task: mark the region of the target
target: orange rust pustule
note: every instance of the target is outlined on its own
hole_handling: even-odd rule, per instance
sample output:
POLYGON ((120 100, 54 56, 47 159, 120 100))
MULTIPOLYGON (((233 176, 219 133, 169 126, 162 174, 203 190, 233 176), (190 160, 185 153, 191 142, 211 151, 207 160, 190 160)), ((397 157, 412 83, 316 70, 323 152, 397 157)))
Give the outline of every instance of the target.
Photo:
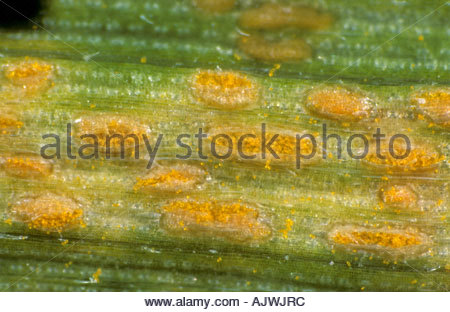
POLYGON ((377 228, 369 228, 345 225, 335 228, 329 235, 329 239, 332 243, 346 248, 352 250, 361 250, 384 253, 395 255, 402 254, 405 256, 413 255, 415 251, 426 250, 430 243, 428 236, 412 228, 402 229, 394 229, 389 227, 377 228))
POLYGON ((428 143, 422 142, 421 143, 412 141, 410 151, 408 152, 406 143, 402 140, 394 140, 393 149, 390 151, 388 142, 384 141, 380 142, 379 154, 376 148, 376 142, 371 142, 369 152, 363 160, 364 164, 375 170, 389 174, 404 175, 411 175, 435 172, 441 163, 446 158, 439 151, 428 143), (397 157, 407 156, 401 159, 395 158, 394 155, 397 157))
POLYGON ((194 5, 198 8, 211 13, 223 13, 232 10, 235 4, 235 0, 193 0, 194 5))
POLYGON ((379 191, 379 195, 381 200, 386 206, 391 207, 403 209, 411 208, 415 208, 417 204, 418 198, 417 194, 411 187, 407 185, 395 184, 385 186, 381 187, 379 191))
POLYGON ((24 60, 8 64, 4 66, 4 75, 13 85, 21 88, 27 93, 33 93, 39 91, 44 91, 51 86, 51 80, 53 76, 54 69, 53 65, 50 64, 38 59, 34 59, 27 57, 24 60))
POLYGON ((162 208, 161 226, 170 233, 181 235, 189 235, 197 237, 214 237, 239 242, 260 241, 266 239, 271 235, 271 231, 270 227, 259 219, 259 214, 257 210, 249 205, 238 202, 195 201, 182 200, 170 202, 162 208))
POLYGON ((15 133, 24 126, 23 122, 18 119, 14 114, 9 113, 0 111, 0 134, 8 134, 15 133))
POLYGON ((30 178, 34 179, 47 177, 52 173, 53 167, 51 163, 43 158, 33 154, 20 154, 16 155, 12 155, 1 157, 1 166, 4 171, 9 175, 15 177, 25 179, 30 178))
POLYGON ((48 232, 61 232, 71 228, 82 227, 86 226, 83 220, 83 209, 73 199, 63 196, 58 195, 50 193, 36 197, 25 198, 20 200, 12 206, 11 211, 16 221, 27 223, 30 228, 48 232))
MULTIPOLYGON (((262 158, 262 128, 231 126, 229 127, 219 127, 209 130, 210 134, 208 138, 214 145, 216 153, 220 155, 225 155, 230 148, 228 139, 222 135, 228 136, 231 140, 232 144, 232 158, 243 160, 262 162, 272 164, 291 164, 296 162, 297 151, 296 146, 297 142, 296 135, 302 136, 303 133, 298 133, 289 130, 272 128, 265 133, 266 146, 277 134, 279 136, 269 145, 279 158, 274 157, 266 148, 265 159, 262 158), (252 157, 247 159, 241 156, 241 152, 247 157, 252 157)), ((318 140, 316 136, 316 147, 310 139, 306 138, 300 140, 300 153, 303 155, 314 155, 309 159, 302 159, 302 165, 309 165, 317 163, 321 159, 318 140)))
POLYGON ((256 82, 255 82, 245 75, 236 72, 228 71, 221 71, 203 70, 194 75, 191 87, 194 98, 204 104, 217 108, 227 110, 236 110, 249 108, 253 106, 258 102, 259 96, 259 87, 256 82))
POLYGON ((128 155, 135 151, 135 147, 144 144, 143 136, 145 136, 149 139, 150 130, 148 126, 136 120, 126 116, 114 115, 110 115, 102 115, 83 117, 75 123, 75 129, 76 139, 80 139, 81 144, 93 144, 94 142, 93 138, 88 137, 84 139, 79 138, 84 135, 95 135, 98 140, 99 152, 103 153, 107 153, 108 141, 111 155, 117 155, 121 153, 122 143, 125 154, 128 155))
POLYGON ((290 6, 271 3, 267 3, 258 8, 244 11, 241 15, 239 21, 240 26, 247 29, 269 30, 273 30, 285 28, 294 28, 316 30, 328 28, 333 23, 333 17, 329 14, 325 13, 321 13, 315 9, 306 7, 290 6))
POLYGON ((252 35, 248 36, 241 36, 238 41, 238 48, 250 57, 259 60, 269 62, 297 62, 311 57, 312 53, 311 47, 302 39, 283 39, 277 42, 267 40, 263 37, 259 35, 252 35))
POLYGON ((417 108, 421 112, 430 118, 434 122, 446 128, 450 128, 450 88, 437 88, 431 90, 418 92, 414 93, 411 97, 411 101, 417 108))
POLYGON ((358 121, 369 118, 372 108, 371 100, 366 96, 365 96, 360 93, 348 90, 338 86, 336 87, 326 87, 313 90, 307 95, 306 102, 307 109, 312 113, 321 117, 333 120, 342 121, 358 121))
POLYGON ((204 183, 206 175, 206 171, 196 166, 184 164, 175 164, 177 165, 161 166, 153 168, 148 174, 141 178, 137 178, 137 181, 134 187, 134 191, 138 191, 153 193, 179 193, 194 189, 198 185, 204 183))

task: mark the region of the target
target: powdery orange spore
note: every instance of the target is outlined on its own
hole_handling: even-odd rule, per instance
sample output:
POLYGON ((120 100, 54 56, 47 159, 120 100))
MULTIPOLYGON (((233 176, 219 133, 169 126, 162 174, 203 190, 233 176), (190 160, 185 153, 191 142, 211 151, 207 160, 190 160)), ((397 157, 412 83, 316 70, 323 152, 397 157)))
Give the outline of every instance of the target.
POLYGON ((417 205, 418 198, 416 194, 412 189, 412 188, 407 185, 389 185, 381 188, 379 193, 382 201, 387 206, 404 209, 408 208, 412 208, 417 205))
MULTIPOLYGON (((212 130, 209 139, 215 143, 216 152, 221 155, 226 154, 229 148, 229 141, 224 137, 218 137, 214 140, 215 134, 226 134, 232 141, 232 146, 233 156, 238 159, 243 159, 238 150, 239 139, 244 135, 252 135, 255 137, 245 137, 241 142, 241 152, 246 156, 256 156, 252 159, 248 161, 268 161, 272 163, 294 163, 296 160, 296 134, 302 135, 303 134, 283 129, 271 129, 265 133, 265 140, 267 146, 274 136, 278 134, 278 136, 269 147, 278 155, 279 159, 276 159, 266 148, 266 160, 262 159, 262 130, 258 128, 230 127, 221 127, 212 130)), ((300 141, 300 153, 303 155, 309 155, 313 153, 314 145, 307 137, 300 141)), ((318 147, 316 153, 311 159, 303 159, 301 163, 305 165, 315 163, 320 159, 318 147)))
POLYGON ((5 77, 15 86, 22 88, 27 93, 33 93, 39 91, 43 91, 50 87, 50 84, 54 69, 53 65, 47 63, 38 59, 33 59, 26 57, 23 61, 12 63, 5 66, 5 77))
POLYGON ((238 41, 238 48, 250 57, 260 61, 273 62, 297 62, 311 57, 312 53, 311 47, 302 39, 283 39, 280 41, 270 41, 259 35, 253 35, 249 36, 241 36, 238 41))
POLYGON ((0 111, 0 134, 5 134, 16 133, 19 129, 23 127, 23 122, 19 120, 16 116, 10 113, 0 111))
POLYGON ((293 224, 294 226, 294 221, 292 219, 288 218, 285 221, 285 228, 279 231, 282 233, 284 239, 286 239, 288 238, 288 234, 292 229, 293 224))
POLYGON ((389 227, 377 228, 371 228, 347 226, 343 226, 334 229, 329 236, 330 241, 335 244, 345 247, 351 250, 364 250, 374 252, 390 253, 393 255, 403 254, 405 256, 413 255, 415 250, 424 249, 429 245, 429 239, 425 234, 421 233, 416 230, 411 228, 403 229, 393 229, 389 227))
POLYGON ((446 128, 450 128, 450 89, 446 88, 436 88, 436 89, 414 93, 411 98, 412 102, 418 109, 426 115, 434 122, 446 128))
POLYGON ((294 28, 315 30, 328 28, 333 21, 333 17, 329 14, 320 12, 313 8, 293 6, 271 3, 267 3, 258 8, 244 11, 240 17, 239 22, 240 26, 247 29, 270 30, 285 28, 294 28))
POLYGON ((211 236, 230 240, 243 242, 248 241, 259 241, 268 238, 271 234, 271 230, 268 225, 259 220, 259 214, 257 210, 249 205, 238 202, 194 201, 183 200, 170 202, 162 208, 161 226, 169 232, 176 234, 185 234, 200 237, 207 237, 211 236))
POLYGON ((197 185, 201 184, 205 181, 206 173, 203 169, 195 166, 184 164, 178 164, 176 165, 155 167, 145 176, 141 178, 137 178, 137 181, 134 187, 135 191, 141 191, 153 193, 179 193, 191 190, 197 185))
POLYGON ((234 6, 235 2, 235 0, 193 0, 194 5, 198 8, 211 13, 223 13, 232 10, 234 6))
POLYGON ((357 92, 351 91, 341 87, 326 87, 314 90, 309 93, 306 99, 308 110, 312 113, 324 118, 340 121, 357 121, 368 118, 372 109, 371 100, 367 97, 357 92))
POLYGON ((19 201, 12 206, 12 213, 16 220, 28 224, 29 228, 35 229, 48 232, 61 232, 69 228, 82 227, 86 226, 83 220, 83 211, 77 203, 70 198, 50 193, 36 197, 26 198, 19 201))
MULTIPOLYGON (((132 152, 134 152, 136 144, 141 145, 143 144, 143 134, 149 139, 150 129, 145 124, 126 116, 114 115, 99 115, 95 116, 83 117, 77 121, 75 130, 76 138, 77 140, 83 135, 87 134, 96 136, 98 140, 99 150, 102 154, 107 152, 108 141, 111 155, 117 155, 121 153, 122 142, 123 144, 124 150, 127 156, 132 152), (139 139, 137 140, 133 137, 135 136, 139 139), (116 135, 121 136, 121 137, 114 136, 116 135)), ((82 144, 93 144, 94 140, 88 137, 80 140, 82 144)))
POLYGON ((378 157, 376 149, 375 142, 372 142, 368 155, 363 159, 363 163, 377 170, 385 172, 389 174, 399 174, 403 175, 423 173, 435 171, 439 165, 446 157, 437 151, 437 149, 426 143, 419 143, 411 142, 411 147, 409 153, 407 153, 407 145, 401 140, 396 140, 390 153, 388 143, 384 141, 381 141, 379 153, 382 157, 378 157), (404 155, 408 155, 402 159, 395 158, 392 153, 397 157, 404 155))
POLYGON ((95 283, 99 283, 100 281, 100 276, 102 273, 102 269, 100 268, 98 268, 96 272, 92 274, 92 281, 95 283))
POLYGON ((192 87, 193 96, 201 103, 214 107, 227 110, 233 110, 244 109, 253 106, 258 101, 259 95, 259 88, 257 84, 245 75, 236 72, 228 71, 221 71, 203 70, 194 75, 192 87))
POLYGON ((6 156, 1 158, 1 166, 8 175, 16 177, 25 179, 30 178, 41 178, 49 176, 52 172, 53 168, 52 164, 46 160, 36 155, 29 154, 31 155, 23 154, 25 155, 16 155, 6 156))
POLYGON ((418 245, 421 244, 421 240, 415 235, 412 235, 408 233, 397 233, 390 231, 354 230, 352 231, 344 231, 336 232, 332 237, 334 242, 338 244, 350 245, 365 246, 377 246, 393 248, 398 248, 408 246, 418 245))

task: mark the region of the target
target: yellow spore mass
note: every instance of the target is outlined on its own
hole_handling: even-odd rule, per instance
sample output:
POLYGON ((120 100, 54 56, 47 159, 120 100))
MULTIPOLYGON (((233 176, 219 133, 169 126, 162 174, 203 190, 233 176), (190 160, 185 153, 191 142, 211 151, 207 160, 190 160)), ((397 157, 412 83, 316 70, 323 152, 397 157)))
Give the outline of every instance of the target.
POLYGON ((450 128, 450 89, 446 88, 438 88, 430 90, 414 93, 411 98, 412 102, 418 109, 420 111, 431 119, 433 122, 446 128, 450 128))
POLYGON ((241 36, 238 41, 238 47, 248 56, 257 60, 269 62, 297 62, 311 57, 312 53, 311 47, 302 39, 283 39, 279 41, 272 41, 266 40, 262 35, 251 35, 249 36, 241 36))
POLYGON ((23 61, 13 62, 4 66, 4 72, 5 76, 13 85, 21 88, 27 93, 33 93, 39 91, 43 91, 50 87, 51 78, 53 78, 54 66, 38 59, 34 59, 26 57, 23 61))
POLYGON ((204 182, 205 181, 206 173, 203 169, 195 166, 184 164, 178 164, 176 165, 155 167, 145 176, 141 178, 137 178, 137 181, 134 187, 135 192, 138 190, 153 193, 163 193, 167 192, 172 193, 179 193, 191 190, 196 186, 204 182))
POLYGON ((233 8, 235 4, 235 0, 193 0, 194 5, 198 8, 208 12, 215 13, 223 13, 229 11, 233 8))
POLYGON ((20 200, 12 206, 11 211, 16 221, 27 223, 30 228, 48 232, 61 232, 70 228, 81 227, 85 226, 83 219, 83 209, 73 199, 63 196, 57 195, 52 193, 48 193, 40 196, 27 198, 20 200))
POLYGON ((418 198, 416 194, 412 189, 412 188, 407 185, 387 185, 389 186, 384 186, 380 188, 379 194, 382 202, 388 206, 392 207, 405 209, 408 208, 413 208, 417 205, 418 198))
POLYGON ((333 17, 329 14, 320 12, 313 8, 294 6, 284 5, 273 3, 267 3, 258 8, 246 10, 241 15, 239 21, 240 26, 247 29, 268 30, 287 28, 294 28, 315 30, 328 28, 333 21, 333 17))
MULTIPOLYGON (((297 133, 289 130, 272 128, 265 132, 265 142, 267 147, 270 141, 277 135, 278 135, 270 145, 270 147, 280 159, 275 158, 266 147, 265 152, 265 159, 262 158, 263 145, 262 138, 262 128, 249 128, 233 126, 231 127, 221 127, 212 129, 211 133, 209 137, 215 147, 216 153, 222 155, 226 154, 231 146, 233 158, 241 160, 257 161, 265 163, 269 160, 271 164, 290 164, 295 163, 297 154, 296 146, 297 142, 296 135, 302 136, 302 133, 297 133), (229 140, 222 135, 228 136, 231 140, 232 146, 229 145, 229 140)), ((316 150, 310 139, 306 138, 299 141, 300 151, 301 155, 313 155, 312 159, 305 159, 301 161, 304 165, 317 163, 320 159, 320 153, 317 142, 316 150)))
POLYGON ((259 220, 259 214, 257 210, 247 204, 236 202, 229 202, 203 201, 183 200, 181 201, 173 201, 162 207, 161 227, 171 233, 184 235, 185 234, 200 237, 209 237, 211 236, 224 239, 243 242, 248 241, 259 241, 268 238, 271 234, 271 229, 267 224, 259 220))
POLYGON ((254 106, 257 102, 259 98, 259 86, 253 81, 245 75, 236 72, 228 71, 220 71, 204 70, 194 74, 192 85, 192 92, 195 99, 202 103, 216 108, 228 110, 235 110, 248 108, 254 106))
POLYGON ((92 274, 92 279, 94 283, 99 283, 100 281, 100 276, 102 273, 102 272, 101 268, 98 268, 96 272, 92 274))
MULTIPOLYGON (((85 117, 80 118, 75 124, 75 129, 76 139, 78 139, 84 135, 95 135, 98 140, 99 151, 103 154, 107 152, 108 141, 111 155, 117 155, 121 153, 121 148, 123 143, 124 150, 127 155, 135 151, 135 147, 144 144, 143 135, 144 135, 149 139, 150 130, 148 126, 138 121, 127 116, 114 115, 101 115, 85 117)), ((79 140, 83 144, 93 144, 94 142, 93 138, 88 137, 79 140)))
POLYGON ((395 140, 391 151, 388 144, 388 143, 384 141, 380 142, 379 156, 377 154, 375 142, 372 142, 368 155, 363 159, 363 163, 376 170, 385 172, 389 174, 397 174, 404 175, 431 172, 437 169, 439 165, 445 158, 444 156, 433 147, 427 143, 419 143, 411 142, 411 146, 409 152, 406 143, 402 140, 395 140), (397 158, 405 156, 407 157, 401 158, 397 158))
POLYGON ((421 233, 416 230, 411 228, 405 229, 393 229, 388 227, 380 228, 371 228, 347 226, 336 227, 329 235, 329 238, 332 243, 343 246, 352 250, 363 250, 375 252, 378 251, 401 252, 407 250, 414 251, 415 248, 419 247, 423 247, 429 243, 429 239, 425 234, 421 233))
POLYGON ((292 219, 287 218, 285 221, 285 228, 279 231, 282 233, 284 239, 286 239, 288 238, 288 234, 292 229, 292 227, 294 223, 292 219))
POLYGON ((0 163, 2 168, 8 175, 20 178, 40 178, 49 176, 52 173, 53 167, 51 163, 39 156, 31 154, 24 154, 22 155, 12 155, 8 156, 0 157, 0 163))
POLYGON ((16 133, 19 129, 23 127, 23 122, 22 122, 14 115, 10 113, 0 111, 0 134, 5 134, 16 133))
POLYGON ((351 91, 341 87, 331 87, 331 86, 313 90, 307 95, 306 102, 307 109, 313 114, 317 115, 324 118, 340 121, 357 121, 368 118, 372 109, 371 100, 366 96, 357 92, 351 91))

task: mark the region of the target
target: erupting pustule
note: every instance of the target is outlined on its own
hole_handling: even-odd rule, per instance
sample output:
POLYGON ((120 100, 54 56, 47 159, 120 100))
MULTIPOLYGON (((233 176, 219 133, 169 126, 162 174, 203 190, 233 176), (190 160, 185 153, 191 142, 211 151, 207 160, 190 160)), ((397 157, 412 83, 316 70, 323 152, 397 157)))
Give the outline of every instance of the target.
POLYGON ((311 113, 319 116, 325 118, 340 121, 359 121, 369 117, 372 109, 372 101, 366 96, 358 92, 348 90, 339 86, 331 86, 314 89, 308 94, 306 100, 307 108, 311 113))
POLYGON ((329 238, 332 243, 352 250, 363 250, 373 252, 391 253, 397 255, 400 253, 405 253, 404 256, 409 256, 415 254, 415 251, 424 250, 429 246, 429 237, 415 229, 411 228, 401 229, 395 229, 387 226, 380 228, 370 228, 346 225, 344 226, 337 227, 330 232, 329 238))
POLYGON ((134 191, 138 191, 153 193, 181 193, 193 189, 200 184, 204 183, 206 175, 206 171, 196 166, 184 164, 175 164, 177 165, 160 166, 153 168, 148 174, 141 178, 137 178, 137 181, 134 187, 134 191))
POLYGON ((29 197, 21 199, 12 205, 11 212, 15 220, 16 221, 28 224, 29 228, 49 232, 61 232, 68 229, 86 226, 83 220, 83 210, 79 204, 71 198, 51 193, 46 194, 34 197, 29 197))
POLYGON ((445 158, 436 148, 425 142, 416 142, 412 141, 410 149, 403 140, 396 140, 394 141, 392 150, 390 150, 388 142, 382 140, 378 152, 374 141, 370 146, 369 152, 363 160, 363 163, 373 169, 389 174, 395 174, 402 175, 426 173, 436 171, 440 164, 445 158))
POLYGON ((136 150, 136 146, 138 147, 144 143, 143 136, 146 136, 149 140, 150 130, 148 126, 128 116, 115 115, 111 114, 104 114, 106 115, 101 115, 85 117, 80 118, 75 124, 75 129, 76 139, 79 139, 82 144, 93 144, 95 140, 91 137, 87 137, 83 139, 80 139, 81 136, 86 135, 95 135, 98 140, 99 151, 104 154, 107 153, 108 143, 111 155, 117 155, 121 153, 122 143, 126 155, 129 155, 136 150))
POLYGON ((37 155, 31 154, 20 154, 16 155, 12 155, 0 157, 0 163, 1 167, 5 172, 7 174, 14 177, 26 179, 29 178, 41 178, 49 176, 52 172, 53 168, 52 164, 48 161, 37 155))
POLYGON ((258 8, 246 10, 241 15, 239 21, 240 26, 247 29, 268 30, 273 30, 285 28, 292 28, 316 30, 328 28, 333 21, 333 17, 329 14, 325 13, 321 13, 315 9, 306 7, 284 5, 273 3, 267 3, 258 8))
POLYGON ((229 11, 234 8, 235 0, 193 0, 194 5, 198 8, 208 12, 215 13, 223 13, 229 11))
POLYGON ((395 184, 385 186, 381 187, 379 191, 380 198, 385 205, 389 207, 404 209, 410 208, 411 209, 415 209, 416 205, 417 205, 418 197, 415 191, 411 187, 407 185, 395 184))
POLYGON ((411 98, 413 103, 417 108, 419 112, 421 112, 430 118, 434 122, 446 128, 450 128, 450 88, 436 88, 426 91, 418 92, 413 94, 411 98))
POLYGON ((0 109, 0 134, 8 134, 15 133, 24 126, 23 122, 18 119, 14 114, 7 112, 2 112, 0 109))
POLYGON ((13 85, 20 88, 28 94, 33 94, 36 92, 42 92, 48 89, 51 85, 51 80, 53 76, 54 66, 41 60, 27 57, 23 60, 9 63, 4 66, 4 74, 8 81, 13 85))
POLYGON ((259 96, 259 88, 258 84, 245 75, 237 72, 229 71, 221 71, 203 70, 195 74, 192 80, 192 94, 197 101, 206 105, 225 110, 235 110, 244 109, 252 107, 258 102, 259 96))
POLYGON ((279 41, 271 41, 267 40, 262 36, 254 34, 248 36, 243 36, 239 38, 238 45, 241 50, 250 57, 259 60, 269 62, 297 62, 311 57, 312 53, 311 47, 302 39, 283 39, 279 41))
POLYGON ((271 235, 271 230, 269 226, 259 219, 259 214, 256 208, 240 202, 218 202, 213 200, 207 201, 180 200, 171 202, 162 207, 162 215, 160 223, 163 228, 170 233, 181 235, 188 235, 198 237, 213 237, 225 239, 238 242, 259 241, 266 239, 271 235))
MULTIPOLYGON (((258 162, 274 164, 283 164, 290 165, 296 162, 297 152, 297 140, 296 135, 302 136, 303 132, 296 132, 289 130, 270 127, 265 133, 265 142, 262 141, 262 128, 239 126, 234 125, 230 127, 219 127, 211 129, 209 138, 214 146, 217 154, 224 155, 232 148, 232 153, 230 158, 253 162, 258 162), (270 147, 279 158, 277 159, 266 147, 264 150, 264 159, 263 156, 263 142, 267 147, 270 143, 270 147), (229 145, 229 140, 222 135, 228 136, 231 140, 232 146, 229 145), (274 141, 270 142, 276 135, 278 135, 274 141)), ((304 155, 312 155, 311 158, 302 160, 302 165, 315 164, 320 160, 320 152, 318 146, 318 138, 314 137, 316 141, 316 145, 308 138, 299 139, 299 154, 304 155)))

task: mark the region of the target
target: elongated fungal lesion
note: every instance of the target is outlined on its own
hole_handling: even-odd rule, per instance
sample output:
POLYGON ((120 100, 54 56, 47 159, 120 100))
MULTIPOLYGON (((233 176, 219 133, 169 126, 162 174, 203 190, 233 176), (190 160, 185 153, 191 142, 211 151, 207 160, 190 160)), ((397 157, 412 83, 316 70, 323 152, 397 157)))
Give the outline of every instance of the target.
POLYGON ((341 86, 324 86, 322 87, 317 87, 309 92, 306 98, 306 108, 313 114, 328 119, 339 121, 352 122, 364 120, 370 117, 374 108, 374 101, 368 96, 359 91, 351 90, 341 86))
POLYGON ((17 115, 11 112, 5 110, 0 109, 0 134, 8 134, 15 133, 21 129, 24 125, 24 124, 19 118, 17 115))
POLYGON ((53 164, 49 161, 44 159, 40 156, 35 154, 28 153, 26 154, 15 154, 0 156, 0 166, 7 175, 19 178, 26 179, 30 178, 34 179, 48 177, 52 173, 53 169, 53 164))
POLYGON ((297 62, 312 57, 312 49, 303 39, 297 38, 293 39, 287 38, 281 39, 277 41, 267 39, 263 36, 259 34, 251 34, 248 36, 240 36, 238 40, 238 46, 240 50, 250 57, 260 61, 271 62, 297 62))
POLYGON ((286 5, 275 3, 266 3, 258 8, 248 9, 241 14, 239 21, 240 26, 247 29, 266 30, 273 30, 287 28, 292 28, 316 30, 328 28, 333 22, 333 18, 331 14, 320 12, 314 8, 290 5, 286 5))
POLYGON ((52 79, 54 75, 54 67, 52 64, 36 58, 25 57, 24 59, 14 61, 3 65, 3 69, 4 75, 9 83, 18 88, 26 94, 31 96, 37 92, 43 92, 52 86, 52 79))
POLYGON ((214 157, 219 158, 229 155, 228 158, 265 164, 269 170, 271 164, 290 165, 295 164, 300 156, 302 165, 309 165, 316 164, 320 161, 321 157, 319 138, 311 134, 303 137, 304 132, 297 132, 287 129, 267 126, 264 130, 260 127, 229 125, 231 126, 214 127, 209 130, 210 136, 207 138, 211 141, 210 150, 214 157))
POLYGON ((156 166, 149 171, 145 176, 137 178, 136 184, 134 186, 134 190, 136 191, 152 193, 170 193, 177 194, 192 190, 201 185, 206 181, 207 173, 204 169, 194 165, 185 164, 181 164, 162 165, 156 166))
POLYGON ((27 224, 30 229, 34 229, 46 232, 61 232, 70 229, 85 227, 84 218, 84 211, 82 207, 78 202, 71 198, 66 196, 52 193, 48 193, 40 195, 25 197, 18 200, 12 204, 11 210, 11 214, 14 220, 15 221, 27 224))
POLYGON ((383 186, 379 189, 379 196, 381 201, 388 207, 398 208, 403 209, 407 209, 418 210, 417 204, 418 202, 418 196, 415 190, 410 186, 406 184, 391 184, 383 186))
POLYGON ((234 202, 221 202, 214 200, 206 201, 184 200, 176 200, 168 203, 161 208, 161 227, 170 233, 175 235, 201 237, 208 238, 208 237, 224 239, 239 242, 255 242, 264 240, 269 238, 272 232, 271 228, 265 221, 261 219, 258 210, 254 207, 248 204, 238 201, 234 202))
POLYGON ((85 144, 97 145, 100 153, 105 154, 117 155, 121 154, 123 149, 125 155, 130 156, 137 152, 140 146, 144 144, 145 139, 149 140, 151 131, 148 125, 138 120, 125 115, 107 114, 98 114, 100 115, 84 116, 75 121, 74 128, 75 138, 79 141, 80 145, 85 144))
POLYGON ((246 75, 241 73, 232 71, 208 70, 201 70, 193 75, 191 86, 193 97, 199 102, 208 106, 226 110, 236 110, 252 108, 258 103, 260 96, 260 88, 257 82, 246 75))
POLYGON ((429 236, 413 228, 395 228, 387 226, 375 228, 364 227, 349 225, 335 227, 329 234, 329 239, 332 244, 343 247, 349 250, 358 250, 397 256, 400 255, 407 257, 423 252, 429 248, 431 240, 429 236))
POLYGON ((235 4, 235 0, 193 0, 193 4, 198 8, 207 12, 214 13, 223 13, 232 10, 235 4))
POLYGON ((409 175, 431 173, 435 173, 438 169, 441 163, 444 161, 445 157, 438 149, 428 142, 415 140, 410 141, 409 145, 403 140, 394 140, 392 146, 385 140, 382 140, 379 145, 372 141, 367 156, 363 159, 363 163, 367 166, 377 171, 380 171, 388 174, 409 175))
POLYGON ((413 93, 411 96, 411 100, 413 105, 419 112, 424 114, 435 123, 442 126, 446 128, 450 128, 450 88, 442 87, 434 88, 413 93))

